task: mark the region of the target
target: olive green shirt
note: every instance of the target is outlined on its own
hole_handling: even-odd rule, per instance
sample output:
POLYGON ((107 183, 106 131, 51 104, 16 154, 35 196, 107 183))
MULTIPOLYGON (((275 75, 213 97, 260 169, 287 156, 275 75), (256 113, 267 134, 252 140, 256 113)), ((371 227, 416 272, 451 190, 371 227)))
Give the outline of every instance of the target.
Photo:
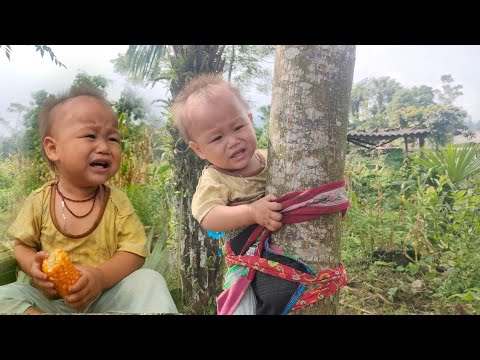
POLYGON ((27 245, 50 253, 56 248, 60 248, 67 252, 72 261, 76 265, 95 267, 110 259, 118 251, 126 251, 145 257, 149 255, 146 236, 143 225, 126 195, 117 188, 111 187, 104 212, 96 227, 92 231, 81 237, 70 237, 55 226, 52 220, 50 208, 52 185, 54 181, 50 181, 31 193, 26 200, 13 224, 9 227, 8 232, 12 236, 27 245))
POLYGON ((199 180, 192 201, 192 213, 195 219, 200 223, 209 211, 214 207, 220 205, 230 206, 253 202, 265 196, 266 178, 266 168, 267 150, 257 150, 265 164, 263 170, 258 174, 248 177, 242 177, 225 174, 211 166, 205 167, 199 180))

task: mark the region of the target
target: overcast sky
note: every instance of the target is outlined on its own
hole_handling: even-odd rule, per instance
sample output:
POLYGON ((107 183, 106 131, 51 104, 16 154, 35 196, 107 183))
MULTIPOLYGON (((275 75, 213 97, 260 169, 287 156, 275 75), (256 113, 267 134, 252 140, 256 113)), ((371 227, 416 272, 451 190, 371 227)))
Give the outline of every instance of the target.
MULTIPOLYGON (((57 67, 46 53, 43 59, 36 51, 35 46, 13 45, 10 62, 5 56, 4 49, 0 47, 0 117, 8 121, 13 128, 19 115, 6 111, 11 103, 18 103, 28 105, 31 100, 31 93, 43 89, 50 93, 56 93, 69 87, 79 71, 84 71, 90 75, 101 75, 112 81, 107 89, 111 100, 116 100, 127 82, 124 78, 113 72, 113 65, 110 61, 126 51, 129 45, 54 45, 50 46, 59 60, 66 65, 68 69, 57 67)), ((427 85, 440 90, 441 86, 440 77, 445 74, 451 74, 457 84, 463 85, 463 95, 457 99, 456 104, 464 108, 475 122, 480 120, 480 60, 480 45, 463 46, 457 45, 417 45, 411 46, 401 45, 357 45, 354 79, 354 83, 368 77, 390 76, 406 87, 427 85)), ((145 96, 149 101, 158 98, 165 98, 167 94, 165 89, 159 86, 153 89, 137 87, 137 91, 145 96)), ((250 92, 249 97, 257 107, 270 103, 270 96, 259 95, 250 92)), ((0 124, 0 135, 6 134, 6 128, 0 124)))

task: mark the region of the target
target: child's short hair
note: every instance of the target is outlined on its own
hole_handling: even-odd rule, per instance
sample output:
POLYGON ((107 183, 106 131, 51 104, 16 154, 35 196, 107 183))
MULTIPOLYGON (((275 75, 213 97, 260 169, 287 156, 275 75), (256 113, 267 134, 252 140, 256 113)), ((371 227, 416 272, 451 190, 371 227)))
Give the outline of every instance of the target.
POLYGON ((50 168, 55 171, 56 169, 55 165, 46 155, 43 143, 44 138, 50 134, 50 130, 51 121, 50 114, 54 107, 70 99, 81 96, 88 96, 93 97, 105 103, 106 105, 111 106, 111 105, 106 99, 102 91, 96 88, 87 86, 76 86, 65 92, 55 95, 51 95, 47 97, 41 108, 38 118, 38 123, 40 140, 40 144, 42 156, 46 159, 50 168))
POLYGON ((185 105, 190 96, 197 96, 209 101, 217 97, 223 89, 227 89, 238 99, 248 112, 250 112, 250 107, 237 88, 224 80, 220 74, 210 73, 203 73, 191 79, 189 83, 184 87, 176 97, 173 104, 173 118, 175 127, 179 130, 180 134, 184 140, 188 143, 192 138, 185 123, 183 112, 185 105))

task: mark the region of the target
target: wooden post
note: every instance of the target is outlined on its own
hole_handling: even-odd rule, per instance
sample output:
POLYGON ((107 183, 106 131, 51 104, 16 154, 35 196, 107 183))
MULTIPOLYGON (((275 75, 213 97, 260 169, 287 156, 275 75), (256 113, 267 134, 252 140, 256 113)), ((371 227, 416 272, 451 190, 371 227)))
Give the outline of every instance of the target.
POLYGON ((421 135, 419 138, 419 143, 420 157, 423 158, 424 158, 424 149, 425 139, 425 135, 421 135))

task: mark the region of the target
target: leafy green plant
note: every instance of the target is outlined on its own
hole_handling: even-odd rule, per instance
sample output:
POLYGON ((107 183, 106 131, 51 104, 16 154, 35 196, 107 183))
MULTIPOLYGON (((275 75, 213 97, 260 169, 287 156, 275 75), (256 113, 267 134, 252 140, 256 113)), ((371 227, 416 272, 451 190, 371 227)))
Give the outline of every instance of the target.
POLYGON ((480 158, 477 156, 478 146, 474 144, 460 145, 449 144, 444 148, 440 149, 437 151, 425 151, 424 158, 420 157, 416 157, 413 161, 427 169, 432 169, 433 173, 432 175, 446 175, 453 187, 457 187, 466 179, 479 173, 480 173, 480 158))

